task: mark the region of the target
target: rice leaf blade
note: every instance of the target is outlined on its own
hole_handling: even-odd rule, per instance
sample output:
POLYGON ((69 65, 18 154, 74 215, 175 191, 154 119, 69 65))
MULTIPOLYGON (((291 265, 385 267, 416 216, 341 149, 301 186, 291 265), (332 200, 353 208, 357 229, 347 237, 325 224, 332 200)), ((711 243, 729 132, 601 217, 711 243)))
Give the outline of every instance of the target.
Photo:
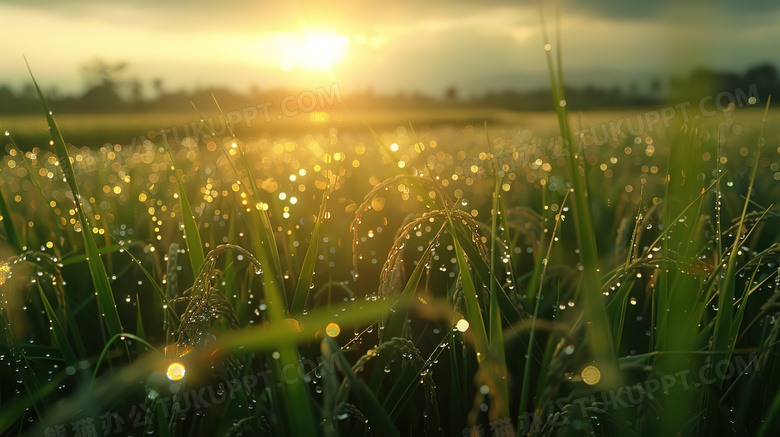
POLYGON ((68 340, 67 334, 59 320, 48 299, 39 283, 38 284, 38 288, 41 299, 44 305, 45 310, 50 322, 50 326, 52 331, 52 336, 65 361, 69 365, 73 365, 77 360, 76 355, 71 346, 68 340))
POLYGON ((306 303, 308 299, 316 263, 320 237, 320 231, 321 225, 326 209, 326 203, 328 196, 327 192, 324 192, 322 201, 311 237, 298 278, 292 301, 291 312, 293 316, 303 313, 306 303))
POLYGON ((85 249, 91 277, 96 291, 100 307, 110 335, 116 335, 123 331, 107 273, 101 259, 92 231, 91 221, 86 216, 66 145, 41 90, 28 66, 32 80, 39 99, 44 111, 51 138, 62 170, 73 197, 81 226, 81 232, 85 245, 85 249))
POLYGON ((197 275, 204 260, 204 255, 202 243, 195 218, 186 194, 179 174, 179 170, 174 168, 174 174, 176 179, 182 215, 182 219, 185 233, 185 239, 187 246, 189 256, 194 275, 197 275))

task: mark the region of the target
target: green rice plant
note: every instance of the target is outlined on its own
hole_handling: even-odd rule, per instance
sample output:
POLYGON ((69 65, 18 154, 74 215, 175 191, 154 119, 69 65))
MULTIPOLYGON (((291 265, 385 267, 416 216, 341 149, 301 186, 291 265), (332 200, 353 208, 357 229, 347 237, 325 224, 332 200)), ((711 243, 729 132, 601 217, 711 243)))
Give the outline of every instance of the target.
MULTIPOLYGON (((536 323, 533 323, 531 327, 526 355, 526 359, 523 372, 523 378, 521 386, 520 405, 519 410, 518 423, 521 422, 528 409, 531 384, 530 378, 533 352, 533 346, 535 342, 535 333, 536 323)), ((561 216, 559 213, 556 218, 555 223, 547 250, 542 262, 543 267, 538 282, 540 286, 536 295, 533 317, 534 322, 538 320, 540 300, 544 278, 550 259, 553 243, 555 239, 559 224, 562 220, 561 216)), ((565 204, 569 193, 567 193, 564 198, 561 204, 561 211, 565 204)), ((518 432, 522 431, 518 427, 518 432)))
MULTIPOLYGON (((739 327, 746 303, 744 297, 741 301, 742 305, 738 308, 738 317, 734 320, 734 307, 733 302, 735 294, 736 263, 740 245, 742 242, 743 226, 749 205, 756 177, 761 148, 765 143, 764 132, 771 99, 771 95, 767 101, 763 117, 761 132, 758 138, 758 149, 755 155, 755 164, 752 170, 744 204, 735 236, 733 245, 730 249, 726 264, 725 276, 722 285, 719 290, 718 296, 719 300, 718 305, 720 309, 716 315, 712 346, 713 350, 723 353, 713 357, 713 361, 729 360, 736 344, 739 327), (736 326, 733 325, 736 320, 736 326)), ((722 387, 723 381, 721 377, 718 384, 722 387)))
MULTIPOLYGON (((259 191, 254 180, 249 164, 235 139, 235 135, 230 131, 248 176, 251 189, 250 195, 254 202, 254 207, 249 208, 257 231, 254 235, 257 260, 255 268, 259 271, 267 270, 271 273, 264 276, 265 294, 270 321, 283 320, 288 314, 289 310, 285 291, 280 259, 271 225, 265 210, 260 207, 259 191)), ((278 380, 281 389, 275 398, 281 401, 286 423, 290 431, 296 434, 315 435, 314 421, 309 404, 308 395, 302 381, 297 381, 291 384, 283 384, 278 380), (295 416, 302 416, 299 421, 295 416)), ((290 345, 281 345, 278 352, 281 358, 272 360, 275 370, 273 379, 278 379, 284 366, 296 366, 299 359, 298 351, 290 345)), ((305 269, 312 268, 312 273, 304 272, 307 276, 303 280, 307 290, 313 270, 313 265, 304 265, 305 269)), ((305 297, 298 297, 298 305, 305 305, 305 297)), ((217 135, 209 129, 212 138, 217 139, 217 135)), ((240 176, 236 170, 236 176, 240 181, 240 176)), ((229 155, 225 153, 226 159, 230 160, 229 155)), ((324 210, 324 201, 320 212, 324 210)), ((321 214, 317 222, 321 221, 321 214)), ((227 124, 226 118, 222 115, 227 124)))
MULTIPOLYGON (((263 265, 274 273, 267 278, 267 282, 278 284, 272 288, 279 287, 283 288, 284 284, 281 263, 272 226, 266 210, 261 206, 265 204, 260 197, 260 193, 251 170, 251 167, 239 144, 234 132, 233 132, 227 119, 215 98, 216 104, 233 140, 232 144, 238 152, 240 160, 244 167, 250 188, 250 197, 254 203, 253 207, 248 208, 253 221, 253 227, 259 231, 253 233, 254 248, 256 255, 263 265)), ((221 149, 239 181, 243 180, 223 146, 221 149)), ((279 294, 279 298, 283 302, 283 306, 287 309, 287 297, 283 290, 279 294)), ((218 140, 219 138, 208 125, 204 125, 213 139, 218 140)), ((203 120, 203 117, 193 103, 193 107, 203 120)))
POLYGON ((381 436, 400 436, 385 410, 368 387, 366 383, 358 379, 350 365, 343 356, 333 340, 328 338, 327 352, 336 356, 345 375, 345 378, 349 385, 349 389, 355 393, 362 407, 361 412, 366 415, 369 425, 369 429, 374 431, 371 433, 381 436))
POLYGON ((552 45, 547 35, 543 17, 542 24, 547 64, 554 104, 560 131, 568 156, 569 169, 575 205, 575 219, 580 252, 580 261, 583 266, 583 301, 587 323, 586 333, 595 366, 601 371, 603 385, 608 387, 617 385, 621 378, 616 365, 616 353, 604 302, 602 296, 600 280, 598 273, 598 256, 595 236, 588 195, 588 188, 583 169, 580 164, 582 158, 581 151, 575 147, 568 121, 563 81, 560 36, 560 26, 557 26, 558 34, 555 43, 555 51, 557 58, 554 63, 551 49, 552 45))

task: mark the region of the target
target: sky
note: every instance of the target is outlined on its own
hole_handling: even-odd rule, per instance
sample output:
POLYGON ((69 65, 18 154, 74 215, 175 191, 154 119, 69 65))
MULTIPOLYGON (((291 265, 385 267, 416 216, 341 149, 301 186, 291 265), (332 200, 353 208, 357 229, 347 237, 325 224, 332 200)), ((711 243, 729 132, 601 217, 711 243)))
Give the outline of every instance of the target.
MULTIPOLYGON (((167 90, 218 85, 244 91, 249 89, 310 88, 337 83, 342 91, 371 89, 381 93, 412 92, 440 95, 452 85, 463 94, 544 87, 547 79, 540 18, 542 10, 550 27, 554 26, 555 3, 535 1, 437 0, 353 0, 333 1, 197 0, 183 1, 149 0, 102 1, 92 0, 0 0, 0 83, 8 83, 17 88, 28 82, 24 54, 44 89, 55 86, 65 94, 85 91, 80 66, 97 57, 109 62, 129 62, 127 77, 137 77, 148 85, 152 78, 161 78, 167 90)), ((565 77, 567 84, 625 85, 636 81, 642 89, 653 77, 679 76, 698 66, 737 71, 764 62, 780 63, 780 2, 775 0, 682 0, 562 0, 559 7, 565 77)))

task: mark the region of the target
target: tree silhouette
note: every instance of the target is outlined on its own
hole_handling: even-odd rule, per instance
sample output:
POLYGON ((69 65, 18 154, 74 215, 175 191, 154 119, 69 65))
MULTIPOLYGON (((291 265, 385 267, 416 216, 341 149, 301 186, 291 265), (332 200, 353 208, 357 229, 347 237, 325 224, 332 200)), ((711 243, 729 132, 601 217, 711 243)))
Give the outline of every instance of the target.
POLYGON ((445 95, 445 100, 449 102, 453 102, 458 100, 458 93, 457 88, 453 87, 446 88, 445 95))
POLYGON ((97 58, 81 66, 81 71, 88 87, 92 88, 100 86, 114 88, 118 87, 122 81, 121 76, 128 66, 128 62, 109 63, 99 58, 97 58))
POLYGON ((87 87, 87 90, 81 100, 82 108, 87 111, 104 110, 117 110, 121 108, 123 101, 119 94, 119 88, 123 83, 122 75, 128 65, 126 62, 109 63, 99 58, 91 61, 85 64, 80 68, 87 87))
POLYGON ((765 94, 771 94, 778 84, 778 73, 776 68, 770 64, 764 64, 748 69, 745 74, 743 86, 757 85, 756 86, 760 93, 765 94))
POLYGON ((653 98, 658 99, 660 96, 661 88, 662 84, 661 80, 657 77, 654 77, 650 82, 650 88, 652 95, 653 98))
POLYGON ((142 101, 143 97, 143 85, 140 79, 134 78, 128 82, 131 100, 135 103, 138 103, 142 101))
POLYGON ((157 77, 153 79, 152 84, 153 88, 154 88, 158 98, 162 97, 164 93, 163 80, 162 78, 157 77))

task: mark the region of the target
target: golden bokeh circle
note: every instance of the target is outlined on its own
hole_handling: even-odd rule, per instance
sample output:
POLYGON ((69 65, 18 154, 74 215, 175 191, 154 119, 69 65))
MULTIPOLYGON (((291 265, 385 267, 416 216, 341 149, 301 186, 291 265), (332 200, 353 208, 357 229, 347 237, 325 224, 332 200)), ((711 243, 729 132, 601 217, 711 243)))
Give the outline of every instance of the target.
POLYGON ((593 385, 599 382, 601 378, 601 374, 598 368, 592 365, 584 368, 582 371, 581 375, 584 382, 589 385, 593 385))
POLYGON ((328 336, 333 337, 337 337, 340 333, 341 330, 339 325, 335 323, 329 323, 326 328, 326 332, 328 336))
POLYGON ((173 362, 175 363, 170 364, 168 368, 166 373, 168 378, 173 381, 178 381, 182 379, 186 375, 186 370, 183 364, 177 362, 173 362))

